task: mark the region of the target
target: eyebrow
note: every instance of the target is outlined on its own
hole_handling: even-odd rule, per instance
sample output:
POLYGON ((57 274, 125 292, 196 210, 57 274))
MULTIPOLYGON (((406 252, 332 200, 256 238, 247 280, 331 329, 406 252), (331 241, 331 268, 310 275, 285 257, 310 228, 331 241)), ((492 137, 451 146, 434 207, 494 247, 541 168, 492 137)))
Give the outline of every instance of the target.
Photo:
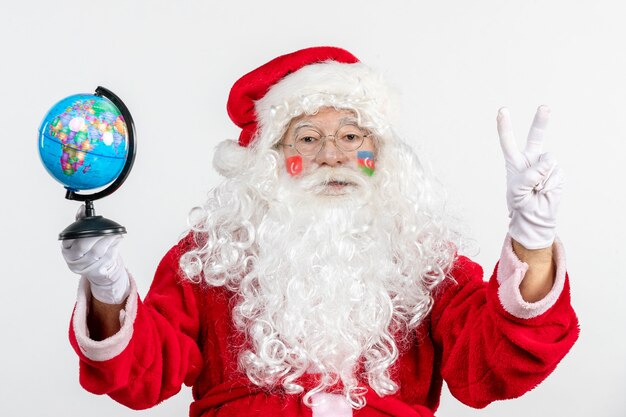
MULTIPOLYGON (((294 133, 297 133, 300 129, 307 128, 311 128, 319 131, 321 130, 318 125, 314 124, 307 120, 301 120, 295 124, 294 129, 294 133)), ((349 117, 344 117, 339 120, 339 124, 338 129, 344 126, 349 125, 353 125, 359 127, 358 121, 356 117, 347 116, 349 117)))

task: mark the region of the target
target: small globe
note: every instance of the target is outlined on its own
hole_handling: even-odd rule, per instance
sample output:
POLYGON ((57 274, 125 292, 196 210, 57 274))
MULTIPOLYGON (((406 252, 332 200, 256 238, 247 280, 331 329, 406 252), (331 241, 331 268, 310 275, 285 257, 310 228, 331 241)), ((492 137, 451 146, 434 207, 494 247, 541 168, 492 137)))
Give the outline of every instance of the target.
POLYGON ((121 112, 111 101, 104 97, 90 94, 76 94, 59 101, 46 115, 39 129, 39 151, 42 162, 49 173, 69 190, 74 192, 100 188, 114 181, 120 175, 128 157, 128 146, 127 127, 121 112))

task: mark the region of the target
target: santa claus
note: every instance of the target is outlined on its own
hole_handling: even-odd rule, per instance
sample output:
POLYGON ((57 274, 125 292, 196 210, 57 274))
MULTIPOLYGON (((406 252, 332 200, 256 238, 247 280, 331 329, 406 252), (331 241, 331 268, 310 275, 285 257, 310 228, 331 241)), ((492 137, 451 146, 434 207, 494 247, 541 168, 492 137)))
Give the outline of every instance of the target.
POLYGON ((541 150, 549 109, 539 107, 524 151, 517 150, 506 109, 499 111, 498 126, 507 167, 507 199, 511 220, 499 262, 488 282, 483 282, 482 268, 457 252, 459 237, 447 224, 441 194, 412 149, 397 137, 390 122, 392 111, 390 94, 381 76, 343 49, 317 46, 279 57, 245 75, 233 85, 228 103, 229 116, 242 130, 239 141, 226 141, 217 148, 213 165, 225 178, 202 206, 190 210, 190 232, 162 259, 145 300, 140 298, 118 252, 119 236, 63 241, 63 254, 71 270, 82 276, 69 339, 80 357, 80 382, 89 392, 105 394, 132 408, 149 408, 179 391, 182 384, 194 387, 190 416, 432 416, 438 405, 443 379, 457 399, 473 407, 484 407, 492 401, 520 396, 546 378, 575 342, 579 329, 570 302, 563 250, 555 235, 555 218, 563 181, 557 162, 541 150))

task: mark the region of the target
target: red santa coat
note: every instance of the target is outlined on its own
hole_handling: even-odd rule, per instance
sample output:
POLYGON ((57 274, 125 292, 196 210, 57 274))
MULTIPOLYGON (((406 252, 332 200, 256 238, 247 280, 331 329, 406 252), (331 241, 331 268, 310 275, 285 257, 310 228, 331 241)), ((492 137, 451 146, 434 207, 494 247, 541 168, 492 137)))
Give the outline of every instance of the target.
MULTIPOLYGON (((434 294, 435 301, 432 311, 415 332, 415 338, 405 347, 393 368, 392 377, 400 387, 395 395, 380 397, 370 389, 366 396, 367 406, 354 412, 355 417, 383 416, 430 417, 438 407, 443 379, 457 399, 470 406, 480 408, 495 400, 518 397, 534 387, 547 377, 573 345, 578 335, 578 322, 570 303, 568 278, 565 272, 562 248, 557 244, 557 274, 553 290, 539 303, 524 303, 517 289, 527 267, 514 256, 507 237, 501 259, 489 282, 483 282, 483 271, 479 265, 462 256, 457 259, 452 271, 452 279, 441 284, 434 294)), ((184 242, 169 251, 160 263, 148 294, 143 302, 137 295, 134 283, 122 319, 122 328, 118 334, 99 342, 90 340, 86 323, 89 294, 88 281, 83 279, 70 330, 70 341, 80 358, 80 383, 89 392, 107 395, 133 409, 149 408, 178 392, 183 384, 193 387, 194 402, 190 405, 190 417, 227 416, 311 416, 311 409, 302 403, 302 395, 286 394, 277 389, 270 392, 252 384, 237 367, 237 356, 244 342, 240 333, 235 330, 231 316, 234 298, 229 290, 192 283, 182 277, 178 267, 180 255, 186 251, 184 242)), ((302 381, 307 388, 315 381, 302 381)))

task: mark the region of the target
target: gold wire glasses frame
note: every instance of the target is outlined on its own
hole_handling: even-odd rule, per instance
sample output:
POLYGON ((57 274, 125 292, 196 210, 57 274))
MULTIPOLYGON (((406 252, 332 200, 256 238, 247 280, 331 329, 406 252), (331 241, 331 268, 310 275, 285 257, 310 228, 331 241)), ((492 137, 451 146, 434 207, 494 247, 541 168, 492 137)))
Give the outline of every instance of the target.
POLYGON ((355 133, 355 126, 352 126, 339 128, 335 134, 323 135, 319 131, 307 130, 305 133, 297 135, 294 139, 294 143, 279 143, 278 145, 289 147, 294 149, 303 156, 313 156, 319 153, 328 139, 332 140, 336 148, 344 152, 349 152, 357 150, 361 147, 367 137, 372 136, 372 134, 355 133))

